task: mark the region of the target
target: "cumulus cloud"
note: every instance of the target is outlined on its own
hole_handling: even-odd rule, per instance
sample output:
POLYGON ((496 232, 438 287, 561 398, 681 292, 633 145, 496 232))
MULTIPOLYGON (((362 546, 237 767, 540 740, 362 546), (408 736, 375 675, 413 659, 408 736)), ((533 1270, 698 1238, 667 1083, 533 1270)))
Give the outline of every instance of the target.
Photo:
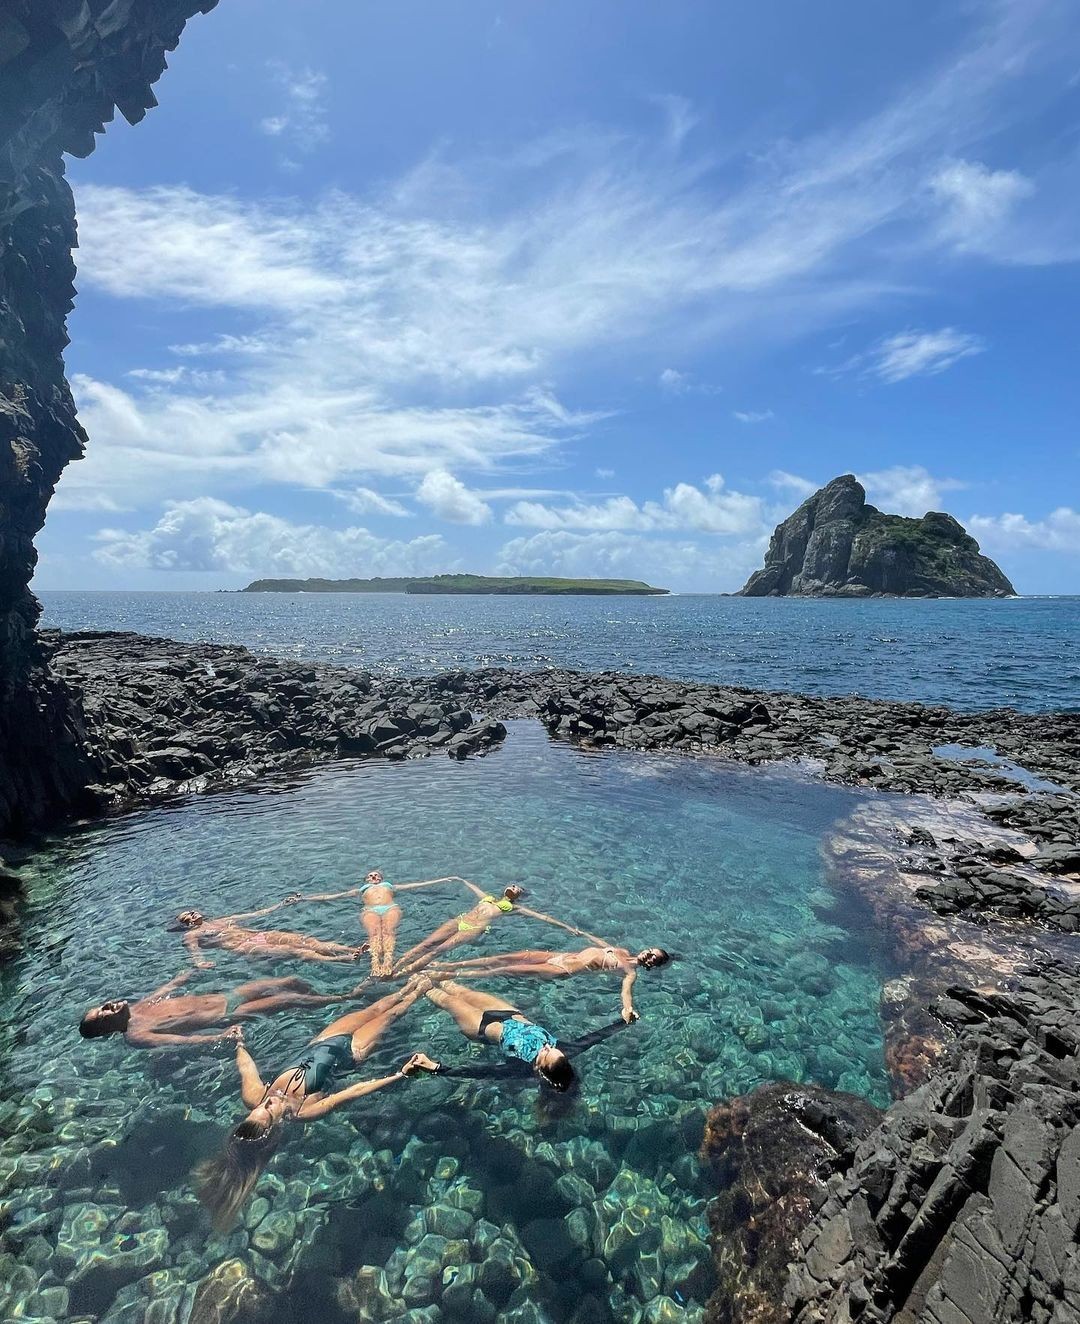
POLYGON ((440 519, 453 523, 469 525, 481 525, 490 521, 492 517, 491 507, 475 492, 471 490, 460 480, 444 469, 436 469, 427 473, 416 490, 416 500, 429 509, 440 519))
POLYGON ((746 424, 756 424, 770 420, 775 416, 771 408, 763 411, 733 411, 732 415, 736 420, 746 424))
POLYGON ((933 476, 920 465, 904 466, 897 465, 887 469, 858 475, 866 490, 869 500, 889 513, 918 517, 930 510, 942 510, 946 507, 945 493, 965 489, 967 484, 955 478, 933 476))
POLYGON ((687 483, 680 483, 664 490, 662 501, 646 501, 640 505, 624 494, 591 504, 583 501, 558 507, 536 502, 519 501, 507 511, 504 518, 507 524, 545 529, 667 531, 692 530, 724 535, 744 535, 760 532, 764 525, 764 511, 760 498, 726 489, 723 477, 717 473, 706 480, 703 489, 687 483))
POLYGON ((1080 511, 1065 506, 1055 509, 1043 518, 1033 520, 1021 514, 1009 513, 993 516, 972 515, 967 523, 967 528, 986 549, 1008 551, 1026 548, 1071 553, 1080 553, 1080 511))
POLYGON ((158 522, 149 529, 135 531, 107 528, 96 534, 95 560, 111 569, 149 569, 167 571, 226 572, 255 576, 366 576, 378 574, 427 574, 448 568, 448 547, 439 535, 425 535, 407 542, 378 538, 359 526, 338 530, 321 526, 297 524, 264 512, 252 512, 211 497, 168 503, 158 522))

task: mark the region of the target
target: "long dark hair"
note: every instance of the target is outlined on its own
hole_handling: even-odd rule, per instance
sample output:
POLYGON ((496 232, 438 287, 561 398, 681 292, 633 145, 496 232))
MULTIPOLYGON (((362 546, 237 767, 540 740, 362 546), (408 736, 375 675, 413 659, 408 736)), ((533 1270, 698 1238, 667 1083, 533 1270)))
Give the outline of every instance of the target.
POLYGON ((193 1181, 199 1200, 210 1213, 215 1230, 222 1233, 228 1232, 263 1171, 282 1142, 283 1124, 264 1127, 258 1122, 246 1120, 233 1130, 225 1147, 219 1154, 198 1164, 193 1175, 193 1181))

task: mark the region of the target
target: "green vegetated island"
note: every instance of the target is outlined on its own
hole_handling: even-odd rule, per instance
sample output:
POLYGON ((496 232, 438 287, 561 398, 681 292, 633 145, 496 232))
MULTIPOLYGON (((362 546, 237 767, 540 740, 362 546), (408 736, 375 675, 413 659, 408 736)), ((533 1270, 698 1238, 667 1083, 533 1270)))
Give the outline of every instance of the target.
POLYGON ((428 577, 383 577, 339 579, 258 579, 246 586, 241 592, 366 593, 402 593, 423 595, 454 594, 502 595, 557 595, 646 596, 667 594, 670 590, 651 586, 642 581, 615 579, 578 579, 547 577, 494 577, 466 574, 444 574, 428 577))

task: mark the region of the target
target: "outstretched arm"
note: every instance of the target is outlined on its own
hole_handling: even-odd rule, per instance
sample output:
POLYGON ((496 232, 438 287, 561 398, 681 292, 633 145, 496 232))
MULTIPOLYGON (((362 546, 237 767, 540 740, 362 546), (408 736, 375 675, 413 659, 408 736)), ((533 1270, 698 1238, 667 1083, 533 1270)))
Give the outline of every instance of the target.
POLYGON ((639 1015, 633 1007, 632 990, 637 977, 637 968, 633 967, 625 974, 621 987, 621 996, 622 1018, 628 1024, 635 1020, 639 1019, 639 1015))
POLYGON ((595 945, 605 947, 613 945, 595 935, 550 916, 521 905, 514 905, 517 913, 534 918, 561 928, 577 936, 586 938, 595 945))
POLYGON ((360 893, 360 887, 355 887, 340 892, 316 894, 294 894, 284 900, 281 904, 294 904, 298 902, 320 902, 357 897, 360 893))
POLYGON ((263 916, 272 913, 288 903, 283 900, 257 910, 221 917, 217 922, 226 924, 263 916))
POLYGON ((437 1071, 437 1064, 422 1054, 415 1054, 396 1073, 379 1079, 359 1082, 311 1103, 304 1102, 298 1115, 308 1120, 324 1116, 346 1103, 385 1088, 422 1070, 432 1072, 437 1071))
POLYGON ((170 980, 155 990, 147 996, 146 1001, 155 1001, 163 999, 176 988, 183 984, 192 977, 193 971, 187 970, 179 973, 170 980))
POLYGON ((584 1035, 573 1041, 559 1041, 558 1046, 569 1056, 574 1056, 583 1052, 598 1044, 617 1032, 626 1028, 627 1022, 621 1019, 584 1035))
POLYGON ((253 1058, 239 1037, 236 1049, 236 1064, 241 1078, 241 1096, 245 1105, 250 1108, 258 1106, 265 1094, 265 1087, 253 1058))
POLYGON ((227 1031, 221 1031, 208 1034, 180 1034, 155 1031, 151 1029, 129 1030, 126 1036, 127 1042, 133 1046, 143 1048, 218 1043, 227 1037, 227 1031))
POLYGON ((394 891, 411 890, 428 887, 448 882, 458 882, 473 888, 477 895, 484 895, 475 886, 459 876, 447 876, 428 880, 394 884, 394 891))
POLYGON ((205 959, 201 952, 200 945, 200 938, 198 930, 188 930, 183 939, 183 944, 188 952, 197 968, 204 969, 212 968, 213 963, 205 959))

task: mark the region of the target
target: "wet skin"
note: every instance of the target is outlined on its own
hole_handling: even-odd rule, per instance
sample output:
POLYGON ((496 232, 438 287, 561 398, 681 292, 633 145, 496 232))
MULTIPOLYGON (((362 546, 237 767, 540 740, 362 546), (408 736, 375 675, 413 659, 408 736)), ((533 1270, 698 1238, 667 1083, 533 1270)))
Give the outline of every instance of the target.
POLYGON ((244 1018, 295 1008, 328 1005, 351 995, 323 995, 315 993, 304 981, 293 977, 252 981, 239 986, 229 995, 219 993, 175 996, 172 992, 192 977, 192 972, 183 972, 148 996, 128 1005, 129 1018, 123 1033, 126 1042, 134 1047, 147 1048, 219 1042, 236 1035, 236 1023, 244 1018), (225 1022, 225 1027, 211 1034, 192 1033, 225 1022))

